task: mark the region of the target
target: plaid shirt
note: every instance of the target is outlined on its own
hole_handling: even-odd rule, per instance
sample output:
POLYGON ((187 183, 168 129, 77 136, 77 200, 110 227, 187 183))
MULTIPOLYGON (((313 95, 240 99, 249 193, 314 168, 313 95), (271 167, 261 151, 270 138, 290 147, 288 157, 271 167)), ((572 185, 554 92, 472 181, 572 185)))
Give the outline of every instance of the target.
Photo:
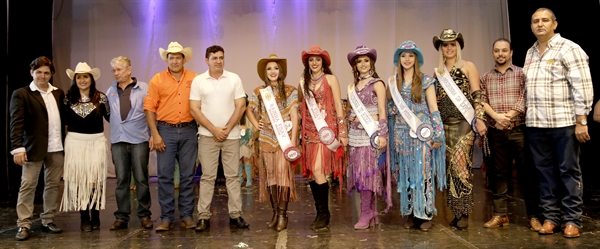
POLYGON ((526 116, 526 123, 527 127, 550 128, 557 128, 575 125, 576 121, 576 115, 586 115, 590 112, 593 99, 593 89, 589 66, 589 58, 579 45, 569 40, 562 38, 558 33, 548 41, 548 46, 544 54, 539 55, 538 41, 528 50, 523 70, 526 78, 526 105, 527 109, 526 116))
MULTIPOLYGON (((510 120, 514 127, 525 123, 525 78, 521 68, 511 64, 504 74, 500 72, 495 68, 485 73, 481 78, 481 88, 483 92, 482 100, 486 103, 497 113, 506 113, 512 109, 521 113, 510 120)), ((495 127, 496 121, 488 115, 488 122, 491 127, 495 127)))

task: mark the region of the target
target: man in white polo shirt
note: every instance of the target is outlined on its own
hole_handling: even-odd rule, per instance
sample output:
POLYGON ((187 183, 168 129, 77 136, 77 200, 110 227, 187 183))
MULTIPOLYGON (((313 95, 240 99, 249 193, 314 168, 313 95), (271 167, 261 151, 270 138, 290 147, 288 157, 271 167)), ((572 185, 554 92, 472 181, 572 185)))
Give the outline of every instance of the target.
POLYGON ((230 225, 234 225, 239 228, 246 228, 250 226, 242 217, 242 202, 240 192, 240 185, 238 173, 240 131, 237 125, 245 110, 245 94, 241 79, 237 74, 224 70, 224 50, 221 46, 213 45, 206 49, 205 60, 209 68, 206 72, 195 77, 192 83, 190 94, 190 106, 191 114, 200 125, 199 129, 198 152, 203 173, 200 183, 200 191, 198 205, 198 214, 199 218, 195 229, 200 232, 207 230, 210 225, 209 220, 211 216, 210 207, 214 191, 214 184, 216 177, 220 152, 224 171, 228 196, 228 207, 230 219, 230 225))

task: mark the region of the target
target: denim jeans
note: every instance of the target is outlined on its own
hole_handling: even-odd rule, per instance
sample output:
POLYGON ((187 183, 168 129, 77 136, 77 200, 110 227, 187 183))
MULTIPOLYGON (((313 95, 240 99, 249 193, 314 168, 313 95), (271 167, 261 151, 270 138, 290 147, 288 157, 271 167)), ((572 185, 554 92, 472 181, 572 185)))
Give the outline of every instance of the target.
POLYGON ((581 229, 582 201, 583 190, 581 169, 579 164, 580 146, 574 134, 575 127, 573 126, 558 128, 535 128, 529 127, 526 133, 536 167, 540 170, 540 203, 544 219, 556 225, 560 225, 561 213, 561 206, 564 207, 564 223, 573 225, 581 229))
POLYGON ((158 194, 159 202, 161 209, 161 220, 164 222, 173 222, 175 209, 174 184, 175 161, 179 162, 179 171, 180 177, 178 203, 180 220, 191 219, 194 206, 194 182, 193 184, 194 170, 198 154, 198 149, 197 126, 174 127, 163 124, 157 124, 157 129, 163 140, 165 145, 165 151, 161 152, 157 152, 158 194))
POLYGON ((136 189, 136 195, 138 203, 137 210, 137 216, 141 218, 147 217, 151 217, 151 197, 149 189, 148 178, 149 146, 148 142, 138 144, 134 144, 119 142, 111 145, 112 158, 115 168, 117 179, 116 195, 117 209, 114 213, 116 219, 122 220, 128 223, 131 211, 130 190, 131 177, 134 177, 136 189))

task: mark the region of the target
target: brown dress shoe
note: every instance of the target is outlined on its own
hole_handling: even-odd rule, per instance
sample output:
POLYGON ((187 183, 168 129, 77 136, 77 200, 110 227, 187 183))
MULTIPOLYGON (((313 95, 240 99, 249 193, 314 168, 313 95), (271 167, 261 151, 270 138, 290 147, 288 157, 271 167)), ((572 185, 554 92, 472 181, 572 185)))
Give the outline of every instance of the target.
POLYGON ((110 230, 114 230, 125 229, 128 227, 128 223, 122 220, 118 219, 114 221, 110 228, 110 230))
POLYGON ((531 218, 529 221, 529 225, 531 230, 537 232, 542 228, 542 224, 540 222, 538 218, 531 218))
POLYGON ((580 235, 579 228, 571 224, 567 224, 562 235, 566 238, 576 238, 580 237, 580 235))
POLYGON ((141 219, 141 224, 142 228, 147 229, 151 229, 153 228, 153 224, 152 220, 148 217, 145 217, 141 219))
POLYGON ((169 231, 170 229, 174 228, 174 226, 171 222, 165 221, 163 221, 156 229, 157 232, 165 231, 169 231))
POLYGON ((190 219, 186 219, 180 222, 180 226, 189 229, 195 228, 196 225, 194 221, 192 220, 194 219, 188 218, 190 219))
POLYGON ((538 234, 543 235, 548 235, 553 234, 557 226, 554 224, 548 221, 545 221, 543 224, 543 225, 538 232, 538 234))
POLYGON ((485 223, 484 223, 483 227, 486 228, 495 228, 499 227, 508 226, 509 225, 509 221, 507 216, 505 215, 501 216, 493 216, 492 219, 485 223))

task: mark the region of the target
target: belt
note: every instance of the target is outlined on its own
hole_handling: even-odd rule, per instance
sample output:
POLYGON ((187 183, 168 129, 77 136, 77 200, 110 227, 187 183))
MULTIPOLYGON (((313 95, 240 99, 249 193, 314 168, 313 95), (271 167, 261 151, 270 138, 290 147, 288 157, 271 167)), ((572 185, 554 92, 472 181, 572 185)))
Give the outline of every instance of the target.
POLYGON ((185 122, 181 122, 176 124, 172 124, 164 121, 157 121, 157 124, 166 125, 177 128, 185 127, 190 126, 197 126, 197 123, 195 121, 185 122))

